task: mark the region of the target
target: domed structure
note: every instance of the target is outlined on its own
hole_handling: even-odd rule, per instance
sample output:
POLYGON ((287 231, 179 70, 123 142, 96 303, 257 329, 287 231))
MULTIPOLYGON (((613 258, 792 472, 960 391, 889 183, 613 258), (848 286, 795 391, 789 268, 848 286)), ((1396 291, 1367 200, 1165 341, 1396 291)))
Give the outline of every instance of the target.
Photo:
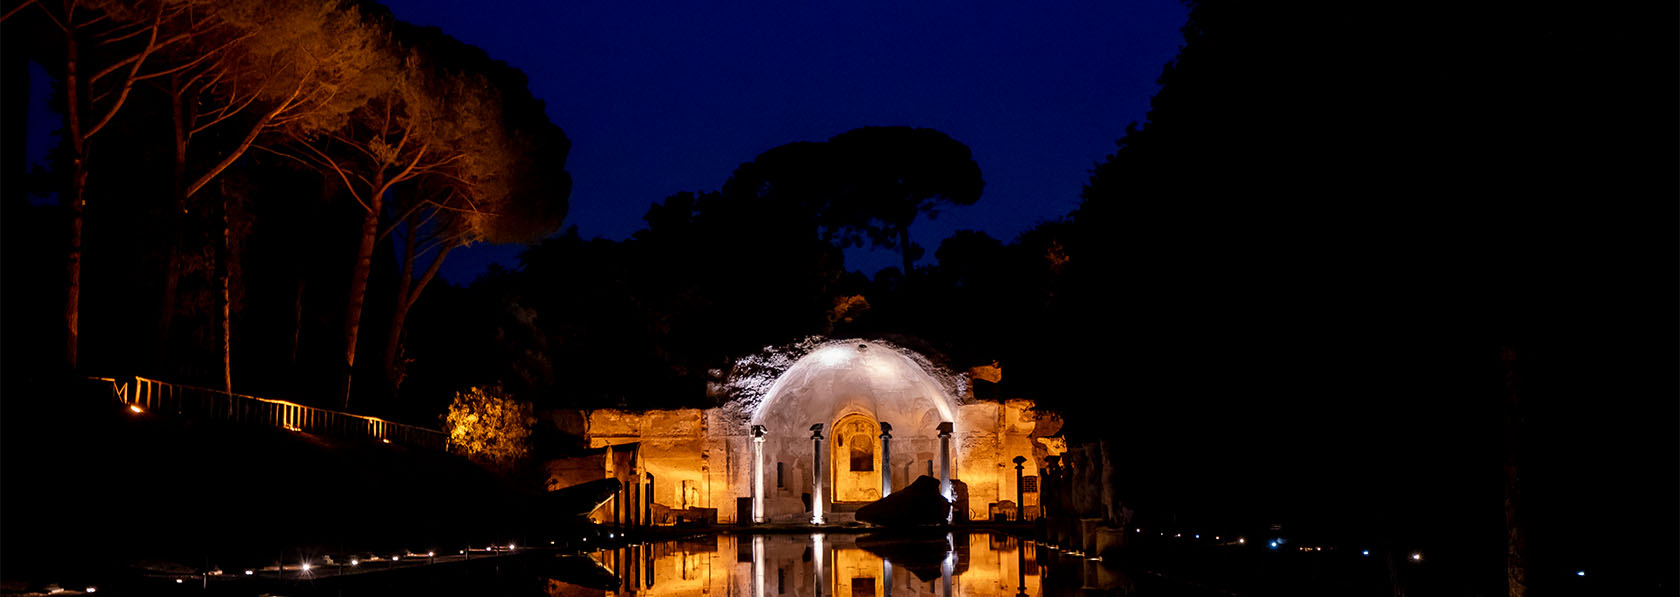
MULTIPOLYGON (((966 401, 967 377, 946 373, 918 354, 882 341, 850 339, 818 343, 777 370, 773 384, 718 408, 647 411, 598 410, 580 414, 586 438, 603 455, 550 464, 550 485, 561 486, 607 476, 626 482, 621 502, 596 513, 596 519, 633 524, 660 524, 693 517, 722 523, 781 522, 844 522, 856 510, 925 475, 941 480, 941 491, 955 502, 959 518, 986 518, 1000 502, 1011 508, 1028 487, 1017 487, 1013 457, 1028 457, 1022 480, 1035 476, 1039 464, 1061 444, 1037 440, 1057 433, 1061 421, 1034 413, 1030 400, 966 401)), ((1026 501, 1036 506, 1036 493, 1026 501)))

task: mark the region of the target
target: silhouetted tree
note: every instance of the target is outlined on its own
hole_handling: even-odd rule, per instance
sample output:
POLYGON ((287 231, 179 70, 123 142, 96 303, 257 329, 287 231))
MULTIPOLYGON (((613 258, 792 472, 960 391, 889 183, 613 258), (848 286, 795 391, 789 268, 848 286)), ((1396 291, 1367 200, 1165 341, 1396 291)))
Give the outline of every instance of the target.
POLYGON ((965 145, 936 130, 899 126, 895 127, 865 127, 842 133, 823 143, 798 142, 771 149, 738 168, 723 188, 723 195, 739 200, 752 197, 797 205, 808 217, 807 227, 814 228, 825 242, 856 247, 866 238, 874 246, 900 251, 906 274, 912 271, 923 250, 909 240, 909 227, 918 215, 936 217, 942 205, 971 205, 979 199, 983 183, 979 168, 965 145))
POLYGON ((64 83, 62 112, 66 121, 64 130, 70 170, 61 200, 70 213, 65 310, 65 365, 72 370, 77 369, 80 328, 84 214, 93 138, 111 124, 143 76, 154 74, 158 63, 152 59, 162 50, 187 38, 182 34, 173 34, 164 26, 180 15, 182 8, 162 0, 134 3, 98 0, 68 0, 60 3, 28 0, 7 7, 0 21, 8 20, 31 8, 39 9, 29 14, 44 21, 37 29, 55 28, 59 35, 59 61, 51 64, 64 83))
POLYGON ((868 236, 875 246, 895 249, 902 255, 906 275, 912 272, 923 250, 910 240, 909 228, 918 215, 936 218, 942 206, 967 206, 979 200, 983 185, 980 168, 965 145, 936 130, 901 127, 865 127, 837 135, 828 141, 840 162, 842 182, 846 191, 843 204, 835 207, 833 216, 848 222, 867 221, 868 236))

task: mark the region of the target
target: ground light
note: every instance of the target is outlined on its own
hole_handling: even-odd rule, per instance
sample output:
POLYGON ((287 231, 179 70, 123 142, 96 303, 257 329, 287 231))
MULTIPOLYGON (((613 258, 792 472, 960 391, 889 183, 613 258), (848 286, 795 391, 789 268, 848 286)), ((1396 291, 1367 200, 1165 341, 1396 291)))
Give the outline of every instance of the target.
POLYGON ((1410 554, 1409 559, 1414 562, 1420 562, 1422 557, 1420 552, 1414 552, 1410 554))
POLYGON ((1361 556, 1369 556, 1370 554, 1369 550, 1362 550, 1361 554, 1363 555, 1361 556))
POLYGON ((143 409, 137 405, 130 405, 129 408, 133 413, 138 414, 142 413, 143 409))
POLYGON ((1579 577, 1584 577, 1586 573, 1585 572, 1584 570, 1580 570, 1575 573, 1579 577))

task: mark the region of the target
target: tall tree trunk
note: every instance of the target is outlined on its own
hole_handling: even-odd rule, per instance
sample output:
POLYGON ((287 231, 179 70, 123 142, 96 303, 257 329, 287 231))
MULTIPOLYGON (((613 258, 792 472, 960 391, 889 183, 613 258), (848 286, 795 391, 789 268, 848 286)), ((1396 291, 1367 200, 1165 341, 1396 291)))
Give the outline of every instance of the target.
POLYGON ((83 219, 85 208, 85 188, 88 175, 87 155, 89 147, 82 133, 80 114, 81 83, 79 73, 78 43, 73 29, 65 32, 66 69, 65 82, 66 128, 71 148, 72 173, 67 197, 63 198, 70 211, 70 228, 67 267, 67 282, 65 307, 66 355, 65 363, 69 371, 76 371, 78 364, 79 325, 79 302, 83 241, 83 219))
POLYGON ((393 307, 392 319, 381 360, 381 367, 393 388, 400 387, 401 378, 396 366, 396 357, 400 347, 402 327, 410 304, 410 291, 418 241, 414 215, 410 215, 407 221, 404 242, 404 250, 393 307))
MULTIPOLYGON (((347 410, 350 406, 350 394, 360 322, 365 300, 366 289, 371 268, 371 261, 378 234, 379 216, 382 204, 382 197, 376 193, 368 198, 368 210, 364 216, 358 250, 349 291, 345 321, 345 354, 342 363, 340 395, 342 401, 341 406, 347 410)), ((377 181, 371 188, 383 190, 382 181, 377 181)))
POLYGON ((455 245, 445 245, 418 280, 412 278, 415 263, 418 227, 413 225, 417 214, 410 217, 410 224, 405 242, 404 260, 389 333, 382 360, 383 369, 394 388, 399 387, 403 376, 396 364, 397 354, 400 350, 402 335, 408 314, 423 290, 437 274, 444 260, 455 245))
POLYGON ((1520 461, 1522 414, 1520 396, 1517 390, 1516 367, 1516 352, 1509 348, 1501 348, 1501 357, 1505 375, 1506 393, 1504 404, 1504 507, 1507 535, 1506 561, 1507 565, 1508 597, 1524 597, 1527 589, 1526 574, 1526 543, 1525 522, 1521 516, 1520 461))

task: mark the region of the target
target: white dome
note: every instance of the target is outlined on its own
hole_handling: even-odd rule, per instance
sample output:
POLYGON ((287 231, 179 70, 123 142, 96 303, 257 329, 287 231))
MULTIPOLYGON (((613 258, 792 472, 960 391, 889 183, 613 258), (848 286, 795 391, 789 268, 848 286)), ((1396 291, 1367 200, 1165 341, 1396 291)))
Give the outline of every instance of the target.
POLYGON ((827 428, 842 416, 858 413, 892 425, 895 433, 914 435, 932 434, 940 422, 955 421, 955 400, 944 389, 944 385, 908 355, 889 345, 865 340, 844 340, 824 344, 789 367, 773 384, 751 417, 751 424, 765 426, 770 433, 781 437, 806 432, 812 424, 822 424, 827 428))

